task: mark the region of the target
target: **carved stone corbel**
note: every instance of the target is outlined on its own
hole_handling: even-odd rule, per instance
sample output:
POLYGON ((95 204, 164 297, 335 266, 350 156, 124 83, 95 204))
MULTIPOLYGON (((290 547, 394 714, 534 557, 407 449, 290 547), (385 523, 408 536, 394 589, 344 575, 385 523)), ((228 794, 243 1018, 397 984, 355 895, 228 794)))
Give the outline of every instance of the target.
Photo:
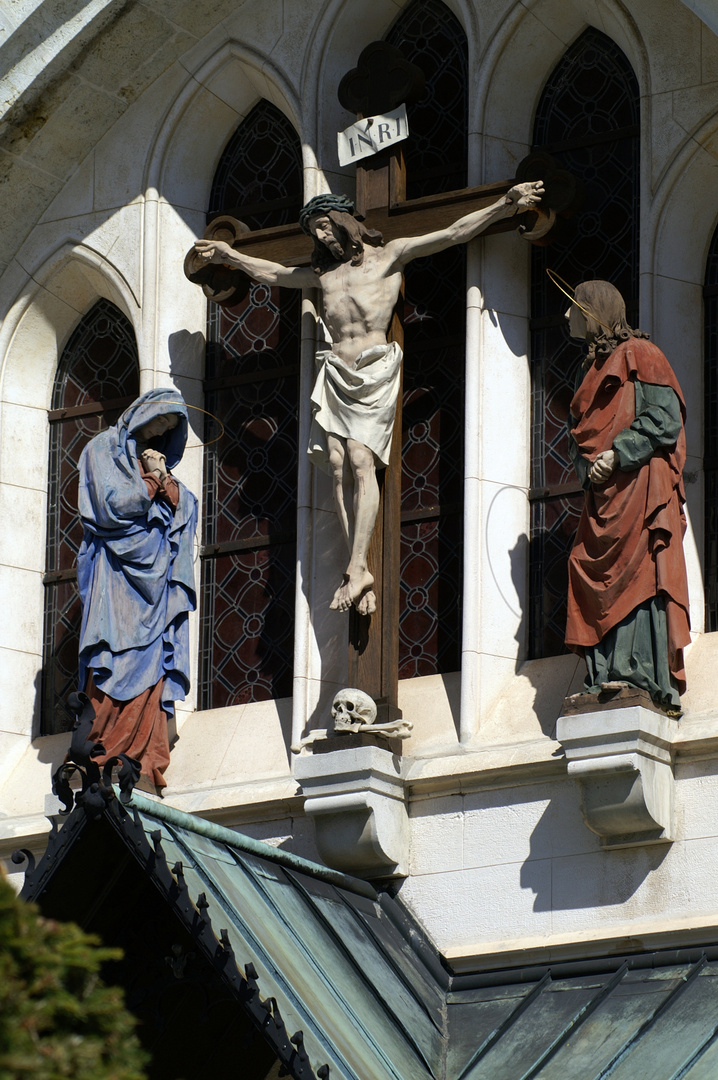
POLYGON ((314 820, 317 848, 321 857, 328 866, 362 878, 405 876, 408 872, 409 836, 408 814, 400 758, 389 750, 375 745, 362 745, 298 756, 295 760, 295 775, 305 797, 304 810, 314 820))
POLYGON ((670 842, 674 839, 674 781, 671 747, 678 730, 678 723, 653 707, 649 697, 641 691, 631 691, 623 701, 597 706, 595 711, 567 712, 558 719, 557 736, 566 754, 569 775, 580 781, 582 792, 582 812, 587 826, 600 837, 602 846, 607 849, 670 842))

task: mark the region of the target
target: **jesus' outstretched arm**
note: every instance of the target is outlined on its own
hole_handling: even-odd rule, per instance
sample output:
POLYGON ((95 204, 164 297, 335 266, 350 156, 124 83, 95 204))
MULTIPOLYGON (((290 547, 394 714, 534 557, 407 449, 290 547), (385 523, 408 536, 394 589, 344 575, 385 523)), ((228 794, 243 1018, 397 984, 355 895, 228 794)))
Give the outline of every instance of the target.
POLYGON ((538 207, 544 192, 543 181, 519 183, 494 203, 464 216, 446 228, 415 237, 399 238, 387 244, 387 251, 395 255, 397 265, 402 267, 414 259, 435 254, 449 247, 469 242, 497 221, 515 216, 538 207))
POLYGON ((249 255, 235 249, 225 242, 212 240, 197 239, 194 246, 197 253, 209 263, 221 264, 242 271, 257 283, 299 289, 316 287, 317 283, 315 273, 309 267, 286 267, 281 264, 249 255))

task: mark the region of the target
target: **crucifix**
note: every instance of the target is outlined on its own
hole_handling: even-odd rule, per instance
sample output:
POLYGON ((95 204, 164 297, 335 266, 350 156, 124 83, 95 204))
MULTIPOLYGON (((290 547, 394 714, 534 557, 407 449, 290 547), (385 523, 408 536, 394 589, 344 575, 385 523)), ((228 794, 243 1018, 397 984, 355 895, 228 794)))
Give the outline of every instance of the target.
MULTIPOLYGON (((552 227, 557 209, 566 209, 565 181, 544 154, 523 161, 516 181, 508 181, 406 201, 406 174, 400 142, 357 164, 356 201, 333 195, 316 196, 303 208, 298 228, 284 227, 251 232, 232 218, 216 218, 185 261, 185 271, 216 302, 234 303, 241 278, 293 288, 320 288, 323 315, 332 343, 318 355, 319 368, 312 396, 314 419, 309 451, 314 461, 332 474, 339 522, 351 559, 330 607, 349 614, 349 682, 375 699, 380 723, 398 718, 399 547, 401 474, 401 371, 403 332, 396 304, 403 292, 403 267, 412 260, 467 242, 478 234, 516 228, 518 214, 524 230, 538 239, 552 227), (553 192, 545 187, 546 175, 553 173, 553 192), (304 236, 311 239, 314 249, 310 254, 304 236)), ((424 76, 394 48, 379 41, 365 48, 356 67, 343 78, 338 92, 342 104, 370 127, 374 118, 420 96, 424 76)), ((380 142, 386 128, 379 123, 380 142)))

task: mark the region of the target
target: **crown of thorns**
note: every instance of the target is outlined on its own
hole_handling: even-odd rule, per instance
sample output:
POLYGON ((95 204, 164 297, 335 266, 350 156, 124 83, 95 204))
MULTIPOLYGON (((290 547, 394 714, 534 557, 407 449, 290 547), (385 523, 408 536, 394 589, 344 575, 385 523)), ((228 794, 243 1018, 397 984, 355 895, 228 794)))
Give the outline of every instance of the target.
POLYGON ((328 193, 313 197, 301 210, 299 216, 299 225, 305 234, 310 235, 309 222, 312 217, 324 215, 331 211, 337 211, 354 214, 354 202, 345 196, 328 193))

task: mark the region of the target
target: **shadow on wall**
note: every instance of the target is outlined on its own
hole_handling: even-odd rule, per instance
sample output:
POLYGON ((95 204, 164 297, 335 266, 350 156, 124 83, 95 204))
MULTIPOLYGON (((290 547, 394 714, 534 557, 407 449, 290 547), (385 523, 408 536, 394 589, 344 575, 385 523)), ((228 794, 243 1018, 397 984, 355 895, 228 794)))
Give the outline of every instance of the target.
POLYGON ((517 673, 528 655, 528 607, 530 598, 528 586, 528 576, 530 541, 526 534, 520 534, 514 547, 508 551, 511 578, 516 595, 519 601, 519 609, 516 613, 520 619, 515 636, 518 645, 516 669, 517 673))
MULTIPOLYGON (((569 815, 563 812, 559 815, 552 799, 531 834, 529 859, 522 865, 520 875, 521 886, 532 890, 535 895, 533 910, 537 912, 617 906, 626 902, 636 893, 650 875, 660 867, 670 850, 671 844, 660 844, 607 851, 602 850, 586 851, 561 857, 545 858, 546 854, 556 842, 557 816, 570 828, 569 815)), ((593 836, 582 821, 577 804, 571 815, 574 828, 593 836)))
MULTIPOLYGON (((192 333, 185 329, 171 333, 168 337, 168 350, 170 361, 170 372, 174 383, 188 405, 198 407, 189 409, 189 426, 200 444, 205 441, 205 415, 202 410, 204 397, 202 384, 205 364, 205 335, 199 332, 192 333)), ((219 428, 212 435, 219 434, 219 428)))
MULTIPOLYGON (((48 766, 47 781, 44 786, 47 796, 51 793, 53 775, 64 761, 72 738, 71 730, 74 722, 74 717, 68 709, 65 717, 60 718, 66 723, 66 730, 57 730, 50 734, 43 733, 43 729, 36 722, 32 745, 37 757, 37 761, 48 766)), ((43 689, 44 669, 37 673, 35 679, 36 705, 36 716, 40 719, 40 711, 43 706, 43 689)), ((42 717, 46 727, 50 726, 50 718, 42 717)))
POLYGON ((293 698, 276 699, 276 704, 281 730, 282 738, 285 748, 288 769, 291 773, 292 759, 292 755, 290 749, 292 738, 293 702, 293 698))
POLYGON ((530 709, 535 715, 541 732, 548 738, 555 738, 556 722, 561 713, 564 698, 582 688, 585 671, 584 660, 569 652, 526 660, 528 649, 529 597, 527 588, 530 541, 526 534, 521 534, 512 549, 500 551, 490 563, 495 586, 514 620, 518 619, 514 636, 517 643, 515 673, 530 686, 517 690, 513 696, 514 706, 523 710, 530 709), (510 579, 506 571, 507 557, 510 579), (501 577, 506 584, 501 588, 501 577))
MULTIPOLYGON (((508 315, 497 309, 492 307, 492 296, 491 283, 487 281, 484 297, 485 310, 493 326, 500 330, 504 342, 517 361, 526 362, 527 346, 527 339, 526 326, 524 320, 514 315, 508 315)), ((500 296, 496 296, 497 304, 502 302, 500 296)))

